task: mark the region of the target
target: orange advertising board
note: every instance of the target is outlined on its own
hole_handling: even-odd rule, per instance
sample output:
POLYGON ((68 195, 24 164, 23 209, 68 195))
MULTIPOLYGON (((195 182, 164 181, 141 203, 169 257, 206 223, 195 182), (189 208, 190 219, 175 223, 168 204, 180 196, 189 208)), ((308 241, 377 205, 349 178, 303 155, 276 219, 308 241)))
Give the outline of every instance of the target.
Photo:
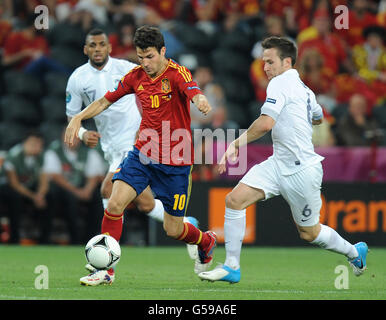
MULTIPOLYGON (((209 193, 209 210, 208 221, 209 229, 217 233, 217 239, 218 243, 224 243, 224 228, 225 202, 225 198, 228 193, 233 189, 231 188, 210 188, 209 193)), ((246 213, 246 226, 245 235, 243 243, 254 243, 256 238, 256 203, 247 208, 246 213)))

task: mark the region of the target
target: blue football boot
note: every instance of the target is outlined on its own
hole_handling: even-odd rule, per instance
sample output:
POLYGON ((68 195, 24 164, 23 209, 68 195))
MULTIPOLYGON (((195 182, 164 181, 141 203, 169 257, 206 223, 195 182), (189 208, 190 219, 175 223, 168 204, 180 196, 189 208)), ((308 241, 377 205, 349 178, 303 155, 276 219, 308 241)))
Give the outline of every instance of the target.
POLYGON ((359 276, 363 274, 367 267, 366 264, 366 258, 369 251, 367 244, 364 242, 360 242, 354 245, 357 250, 359 255, 355 258, 350 260, 349 258, 348 263, 352 266, 354 274, 357 276, 359 276))
POLYGON ((241 273, 240 268, 236 270, 233 269, 225 265, 221 265, 213 270, 199 273, 198 276, 203 280, 207 280, 212 282, 217 281, 223 281, 231 283, 231 284, 240 282, 241 277, 241 273))

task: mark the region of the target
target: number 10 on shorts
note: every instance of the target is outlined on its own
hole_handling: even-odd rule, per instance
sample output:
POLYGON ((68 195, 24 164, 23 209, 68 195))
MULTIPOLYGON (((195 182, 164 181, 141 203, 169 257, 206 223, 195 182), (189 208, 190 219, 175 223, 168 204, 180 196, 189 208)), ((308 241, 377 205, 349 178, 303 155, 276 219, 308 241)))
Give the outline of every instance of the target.
POLYGON ((175 194, 174 197, 174 201, 173 210, 183 210, 185 208, 186 200, 186 195, 184 194, 175 194))

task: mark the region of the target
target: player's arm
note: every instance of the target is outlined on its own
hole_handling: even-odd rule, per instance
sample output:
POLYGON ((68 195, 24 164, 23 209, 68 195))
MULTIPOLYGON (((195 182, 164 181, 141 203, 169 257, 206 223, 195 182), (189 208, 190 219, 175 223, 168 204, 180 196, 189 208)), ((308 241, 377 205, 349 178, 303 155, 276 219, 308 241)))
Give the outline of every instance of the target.
POLYGON ((315 101, 315 102, 312 109, 312 125, 320 125, 323 121, 323 116, 324 118, 323 111, 323 110, 321 106, 315 101))
MULTIPOLYGON (((82 76, 79 72, 75 72, 69 77, 66 89, 66 114, 69 123, 73 116, 81 112, 82 108, 83 100, 82 98, 81 79, 78 78, 82 76)), ((78 134, 79 139, 83 141, 84 144, 93 149, 98 143, 100 136, 98 132, 90 130, 86 130, 84 127, 80 127, 78 134)))
POLYGON ((66 129, 65 136, 65 143, 72 147, 74 140, 80 129, 82 120, 85 120, 96 116, 108 108, 112 103, 104 97, 96 100, 89 105, 82 111, 73 117, 69 123, 66 129))
POLYGON ((263 114, 253 122, 247 130, 230 144, 227 149, 219 163, 219 167, 218 169, 220 174, 226 171, 226 163, 228 159, 235 161, 238 155, 239 148, 243 146, 260 138, 272 129, 275 124, 275 120, 271 117, 267 115, 263 114))
MULTIPOLYGON (((88 130, 81 126, 79 130, 77 135, 79 139, 83 141, 85 145, 91 148, 95 148, 97 146, 99 139, 101 136, 99 132, 92 130, 88 130)), ((69 123, 71 121, 72 117, 67 117, 69 123)))
POLYGON ((250 126, 240 137, 233 141, 235 148, 239 148, 262 137, 263 136, 272 129, 275 124, 275 120, 271 117, 269 115, 261 114, 250 126))
POLYGON ((17 174, 15 170, 7 170, 6 173, 9 183, 10 187, 18 193, 32 200, 34 199, 35 195, 35 193, 26 187, 21 183, 17 174))
POLYGON ((201 112, 205 115, 207 115, 211 110, 212 109, 205 95, 201 94, 196 94, 192 99, 192 100, 194 104, 198 109, 201 112))

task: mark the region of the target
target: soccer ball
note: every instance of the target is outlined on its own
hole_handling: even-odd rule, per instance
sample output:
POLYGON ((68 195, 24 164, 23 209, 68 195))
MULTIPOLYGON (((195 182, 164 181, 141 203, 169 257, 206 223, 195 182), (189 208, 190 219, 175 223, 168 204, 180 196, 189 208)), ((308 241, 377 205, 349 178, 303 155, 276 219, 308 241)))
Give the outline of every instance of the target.
POLYGON ((116 265, 119 261, 121 254, 121 249, 119 243, 112 237, 108 235, 104 234, 99 235, 95 236, 89 240, 85 247, 85 252, 86 260, 95 268, 99 270, 104 270, 109 269, 116 265))

